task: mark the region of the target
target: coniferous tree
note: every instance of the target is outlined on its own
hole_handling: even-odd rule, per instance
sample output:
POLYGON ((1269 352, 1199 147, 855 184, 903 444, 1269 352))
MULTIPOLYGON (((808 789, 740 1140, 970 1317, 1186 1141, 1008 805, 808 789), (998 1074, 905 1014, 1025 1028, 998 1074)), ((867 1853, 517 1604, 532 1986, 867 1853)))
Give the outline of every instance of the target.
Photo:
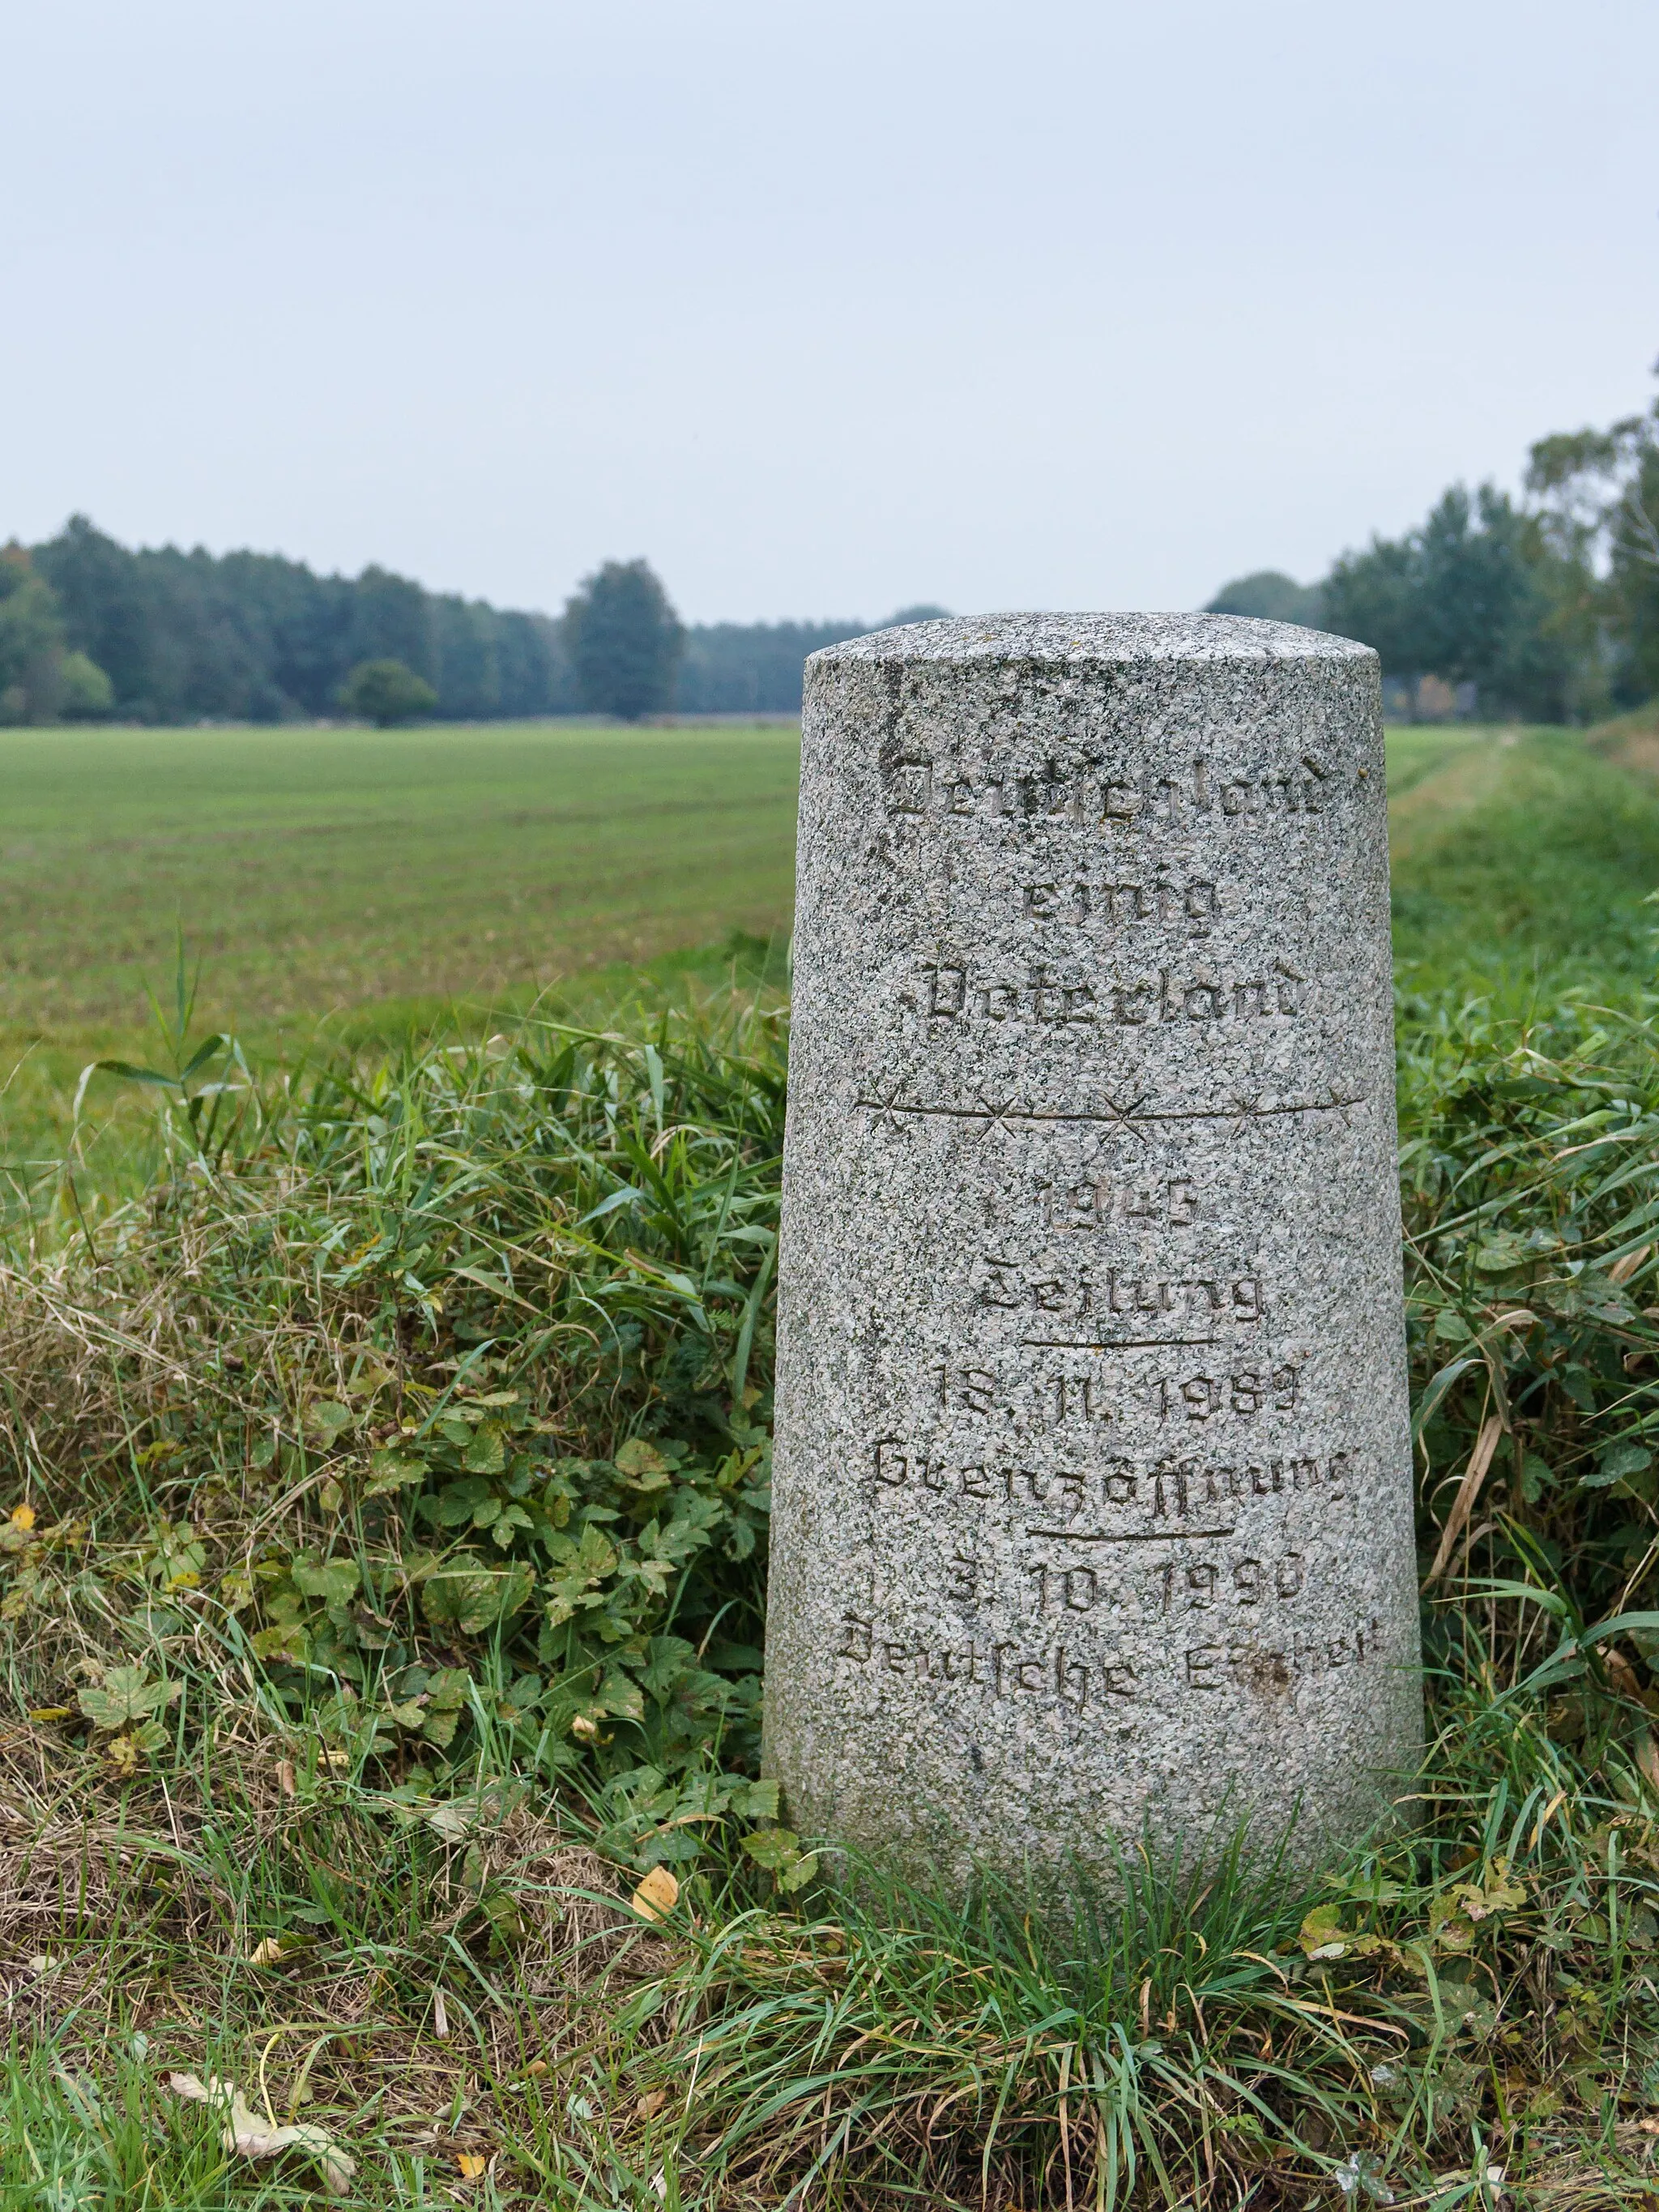
POLYGON ((573 710, 576 702, 556 622, 546 616, 504 612, 483 603, 434 596, 410 580, 372 566, 356 579, 319 575, 301 562, 244 551, 220 556, 170 547, 131 551, 76 516, 58 538, 34 550, 35 566, 55 592, 70 643, 108 672, 120 716, 149 722, 208 719, 267 721, 331 714, 349 671, 368 660, 395 659, 434 688, 444 716, 538 715, 573 710))
POLYGON ((801 709, 804 660, 813 653, 869 631, 940 618, 947 611, 932 603, 904 608, 877 623, 854 618, 815 623, 799 621, 759 623, 725 623, 690 627, 687 631, 684 657, 677 673, 675 700, 681 712, 705 714, 749 713, 797 714, 801 709))
POLYGON ((564 617, 565 635, 582 706, 630 722, 670 706, 685 635, 659 581, 643 558, 627 562, 606 562, 568 601, 564 617))
POLYGON ((73 515, 58 538, 33 549, 33 562, 57 596, 71 647, 84 653, 109 676, 120 712, 144 719, 146 704, 155 694, 155 669, 159 642, 155 593, 147 591, 135 556, 99 531, 85 515, 73 515))

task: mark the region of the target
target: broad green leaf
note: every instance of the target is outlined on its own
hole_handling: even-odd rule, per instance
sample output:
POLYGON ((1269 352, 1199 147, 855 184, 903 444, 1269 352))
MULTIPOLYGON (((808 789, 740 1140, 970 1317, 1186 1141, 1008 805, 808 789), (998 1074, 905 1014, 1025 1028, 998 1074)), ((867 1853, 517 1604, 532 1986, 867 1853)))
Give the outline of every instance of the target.
POLYGON ((277 1661, 293 1664, 303 1664, 310 1656, 313 1641, 307 1630, 297 1621, 290 1621, 259 1630, 249 1639, 254 1656, 265 1661, 277 1661))
POLYGON ((642 1438, 630 1438, 618 1449, 614 1463, 631 1487, 647 1492, 666 1487, 672 1480, 672 1472, 669 1462, 653 1444, 642 1438))
POLYGON ((496 1570, 457 1565, 441 1567, 423 1577, 421 1587, 422 1613, 434 1627, 470 1635, 481 1633, 520 1609, 532 1593, 533 1577, 528 1567, 515 1565, 496 1570))
POLYGON ((370 1463, 370 1480, 362 1494, 366 1498, 386 1494, 402 1487, 418 1483, 425 1479, 427 1468, 422 1461, 393 1449, 383 1449, 374 1453, 370 1463))
POLYGON ((1514 1231, 1500 1231, 1491 1233, 1481 1241, 1474 1255, 1474 1264, 1480 1271, 1489 1273, 1506 1273, 1522 1266, 1535 1256, 1526 1237, 1514 1231))
POLYGON ((506 1461, 503 1432, 497 1423, 489 1420, 480 1426, 465 1450, 463 1463, 469 1472, 482 1474, 498 1474, 504 1470, 506 1461))
POLYGON ((141 1663, 107 1669, 100 1686, 80 1689, 76 1697, 82 1712, 99 1729, 113 1732, 131 1722, 147 1718, 180 1696, 182 1686, 149 1681, 147 1668, 141 1663))
POLYGON ((760 1820, 775 1820, 779 1808, 780 1786, 775 1779, 769 1779, 743 1783, 732 1796, 731 1809, 738 1818, 760 1820))
POLYGON ((438 1711, 458 1711, 465 1708, 471 1685, 471 1675, 466 1668, 434 1669, 428 1677, 426 1690, 432 1708, 438 1711))
POLYGON ((769 1869, 775 1869, 792 1863, 799 1856, 799 1839, 796 1833, 785 1828, 774 1826, 759 1829, 744 1837, 743 1845, 745 1853, 759 1865, 769 1869))
POLYGON ((1596 1468, 1579 1478, 1581 1488, 1606 1488, 1643 1472, 1653 1465, 1653 1453, 1648 1447, 1635 1440, 1627 1438, 1613 1443, 1601 1453, 1596 1468))
POLYGON ((361 1571, 354 1560, 337 1559, 325 1562, 295 1561, 289 1571, 295 1587, 304 1595, 336 1603, 345 1603, 356 1595, 361 1583, 361 1571))
POLYGON ((1366 1955, 1379 1948, 1379 1940, 1375 1935, 1346 1928, 1342 1923, 1340 1908, 1332 1903, 1313 1908, 1304 1918, 1297 1939, 1306 1956, 1314 1960, 1332 1960, 1352 1954, 1366 1955))

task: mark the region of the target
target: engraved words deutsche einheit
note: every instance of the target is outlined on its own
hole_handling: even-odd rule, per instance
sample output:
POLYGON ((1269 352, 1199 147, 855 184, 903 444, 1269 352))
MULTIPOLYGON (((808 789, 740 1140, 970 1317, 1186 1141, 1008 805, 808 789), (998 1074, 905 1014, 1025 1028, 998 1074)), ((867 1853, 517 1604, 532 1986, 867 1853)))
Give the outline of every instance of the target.
POLYGON ((1036 1650, 1019 1640, 896 1635, 872 1617, 848 1612, 835 1656, 858 1668, 916 1680, 973 1688, 991 1698, 1018 1698, 1051 1701, 1079 1715, 1103 1706, 1121 1715, 1154 1687, 1175 1694, 1223 1691, 1232 1683, 1262 1692, 1288 1691, 1299 1679, 1363 1663, 1376 1653, 1380 1626, 1374 1619, 1334 1634, 1315 1636, 1300 1631, 1270 1643, 1247 1637, 1207 1638, 1186 1644, 1157 1675, 1152 1664, 1060 1643, 1036 1650))

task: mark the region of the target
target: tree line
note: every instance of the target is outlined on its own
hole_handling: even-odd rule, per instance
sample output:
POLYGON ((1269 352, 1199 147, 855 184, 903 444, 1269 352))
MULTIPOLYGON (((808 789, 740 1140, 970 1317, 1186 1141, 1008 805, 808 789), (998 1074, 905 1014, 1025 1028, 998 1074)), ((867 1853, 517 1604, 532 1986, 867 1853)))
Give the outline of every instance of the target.
MULTIPOLYGON (((609 561, 583 581, 558 618, 438 592, 375 565, 352 580, 271 554, 125 548, 79 515, 44 544, 0 546, 0 722, 112 718, 142 722, 357 718, 390 723, 431 714, 458 720, 596 712, 630 720, 659 713, 797 713, 805 657, 871 626, 860 621, 684 626, 647 562, 609 561)), ((1532 446, 1519 499, 1492 485, 1450 487, 1417 529, 1346 554, 1312 586, 1272 570, 1236 580, 1209 602, 1211 610, 1303 623, 1370 643, 1407 709, 1462 694, 1471 711, 1544 721, 1589 721, 1659 692, 1659 403, 1605 429, 1554 434, 1532 446)), ((928 619, 944 610, 917 605, 887 618, 890 623, 928 619)))
POLYGON ((553 622, 540 615, 500 611, 481 602, 428 592, 410 580, 374 566, 355 579, 319 575, 302 562, 258 553, 125 548, 78 515, 56 538, 30 549, 6 548, 9 574, 20 580, 0 605, 0 708, 10 720, 44 720, 63 713, 159 723, 209 720, 260 721, 330 717, 343 709, 343 691, 356 669, 396 662, 437 710, 460 719, 555 711, 566 672, 553 622), (95 702, 88 687, 62 691, 62 672, 82 661, 102 675, 105 697, 95 702), (30 604, 30 635, 23 641, 6 617, 21 596, 30 604))
MULTIPOLYGON (((646 562, 608 562, 585 580, 558 618, 435 592, 377 565, 352 578, 319 574, 302 562, 269 554, 126 548, 78 515, 56 537, 34 547, 0 546, 0 722, 112 719, 147 723, 331 719, 338 714, 389 724, 427 714, 471 720, 592 712, 632 718, 674 708, 685 713, 795 713, 800 706, 802 664, 808 653, 867 629, 866 623, 683 625, 646 562)), ((939 611, 922 607, 894 619, 919 619, 939 611)))
POLYGON ((1492 485, 1449 488, 1419 528, 1341 556, 1322 582, 1304 586, 1276 570, 1237 579, 1210 601, 1210 610, 1299 623, 1360 640, 1378 650, 1386 677, 1408 708, 1437 684, 1441 699, 1461 689, 1472 710, 1530 720, 1585 722, 1639 703, 1659 691, 1659 400, 1646 411, 1602 428, 1550 435, 1532 445, 1519 501, 1492 485))

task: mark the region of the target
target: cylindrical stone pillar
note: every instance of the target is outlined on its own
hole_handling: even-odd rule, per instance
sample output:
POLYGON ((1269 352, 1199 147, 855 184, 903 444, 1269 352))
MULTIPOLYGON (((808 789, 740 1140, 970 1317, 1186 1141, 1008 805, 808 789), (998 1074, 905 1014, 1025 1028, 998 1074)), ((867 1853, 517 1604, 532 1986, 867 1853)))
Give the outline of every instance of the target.
POLYGON ((1016 1875, 1100 1861, 1104 1837, 1207 1853, 1242 1820, 1305 1858, 1372 1824, 1420 1747, 1421 1715, 1395 1153, 1384 762, 1376 656, 1358 644, 1290 626, 1216 616, 1051 616, 939 621, 861 637, 808 660, 780 1298, 775 1485, 766 1677, 766 1758, 800 1830, 958 1880, 975 1862, 1016 1875))

